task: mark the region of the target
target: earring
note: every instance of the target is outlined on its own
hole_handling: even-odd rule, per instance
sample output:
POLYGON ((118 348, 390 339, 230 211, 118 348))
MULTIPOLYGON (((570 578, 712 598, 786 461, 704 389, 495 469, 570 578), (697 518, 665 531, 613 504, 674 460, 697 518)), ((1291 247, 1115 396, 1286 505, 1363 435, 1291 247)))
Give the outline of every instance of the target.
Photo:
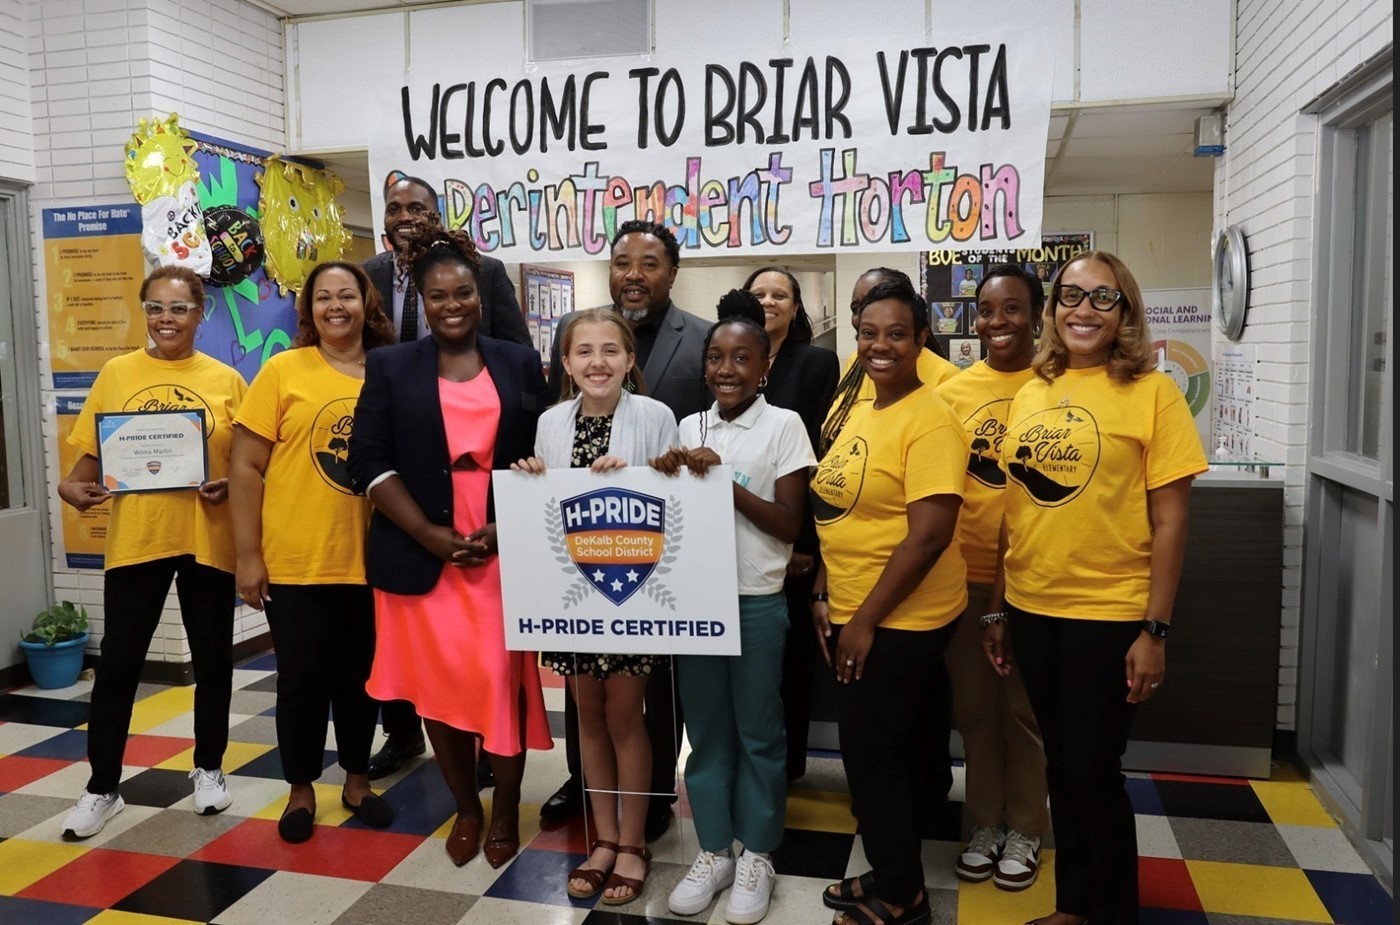
POLYGON ((759 384, 759 389, 761 390, 767 387, 768 382, 768 378, 765 374, 765 376, 761 377, 759 384))

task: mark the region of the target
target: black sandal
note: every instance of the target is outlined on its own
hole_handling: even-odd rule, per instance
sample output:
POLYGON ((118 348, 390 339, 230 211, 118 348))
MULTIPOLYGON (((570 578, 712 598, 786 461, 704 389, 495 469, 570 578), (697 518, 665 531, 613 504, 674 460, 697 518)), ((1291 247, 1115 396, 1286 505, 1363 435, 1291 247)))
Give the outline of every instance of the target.
POLYGON ((897 915, 881 900, 873 896, 867 896, 854 907, 838 911, 843 917, 843 925, 916 925, 930 921, 932 915, 926 889, 919 901, 906 907, 902 913, 897 915))
POLYGON ((822 901, 826 907, 836 910, 848 910, 854 908, 864 899, 872 896, 874 881, 873 871, 856 877, 848 878, 827 886, 822 892, 822 901), (861 889, 861 896, 855 896, 853 888, 857 883, 861 889), (833 886, 837 891, 834 895, 832 892, 833 886))

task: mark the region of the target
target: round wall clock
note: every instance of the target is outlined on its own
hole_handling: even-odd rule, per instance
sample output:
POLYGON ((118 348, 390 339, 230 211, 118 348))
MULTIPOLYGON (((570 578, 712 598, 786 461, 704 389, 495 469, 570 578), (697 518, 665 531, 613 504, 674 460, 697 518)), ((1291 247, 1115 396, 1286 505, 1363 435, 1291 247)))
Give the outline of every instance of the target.
POLYGON ((1239 226, 1231 225, 1216 235, 1212 252, 1212 311, 1221 332, 1232 342, 1241 339, 1247 312, 1249 287, 1249 263, 1245 238, 1239 226))

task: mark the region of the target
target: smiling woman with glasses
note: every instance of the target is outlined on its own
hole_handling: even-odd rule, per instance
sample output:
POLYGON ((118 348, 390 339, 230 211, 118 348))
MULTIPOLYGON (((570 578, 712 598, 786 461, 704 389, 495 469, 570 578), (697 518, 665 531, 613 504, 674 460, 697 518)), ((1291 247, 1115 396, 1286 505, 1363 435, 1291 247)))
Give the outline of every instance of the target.
POLYGON ((118 788, 134 698, 146 655, 174 579, 196 678, 193 764, 194 810, 202 815, 223 811, 232 801, 220 767, 228 739, 232 673, 235 555, 226 499, 233 418, 248 386, 234 369, 194 349, 198 328, 203 319, 204 292, 201 278, 185 267, 159 267, 142 282, 139 296, 151 346, 107 360, 96 379, 68 441, 83 455, 57 489, 61 499, 81 512, 109 500, 112 506, 105 547, 101 665, 92 694, 87 747, 91 776, 84 792, 61 826, 65 838, 80 839, 96 835, 124 806, 118 788), (202 413, 207 457, 207 480, 197 488, 113 493, 104 482, 98 455, 96 414, 193 410, 202 413))
POLYGON ((1004 636, 1008 625, 1015 657, 1043 738, 1051 817, 1055 838, 1056 912, 1036 920, 1037 925, 1078 925, 1083 922, 1137 922, 1138 880, 1135 823, 1120 767, 1136 705, 1150 698, 1165 678, 1166 642, 1184 555, 1190 483, 1207 465, 1193 418, 1178 387, 1155 366, 1140 288, 1129 269, 1113 254, 1090 251, 1060 270, 1043 314, 1044 339, 1032 366, 1035 376, 1015 394, 999 459, 1006 476, 1002 554, 984 624, 984 647, 996 673, 1010 677, 1012 652, 1004 636))

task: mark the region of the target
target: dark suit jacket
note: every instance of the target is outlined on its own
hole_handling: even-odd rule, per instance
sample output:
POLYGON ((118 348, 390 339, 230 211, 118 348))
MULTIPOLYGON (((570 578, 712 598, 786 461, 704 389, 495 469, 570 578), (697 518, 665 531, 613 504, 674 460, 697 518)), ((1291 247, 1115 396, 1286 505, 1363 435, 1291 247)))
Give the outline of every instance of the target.
MULTIPOLYGON (((672 301, 658 323, 655 341, 642 371, 647 395, 667 405, 678 420, 709 407, 712 399, 703 381, 703 346, 711 323, 680 309, 672 301)), ((560 360, 560 347, 565 329, 575 316, 572 312, 563 316, 558 323, 552 348, 549 381, 550 394, 557 400, 564 378, 563 366, 560 360)))
MULTIPOLYGON (((521 312, 514 288, 501 260, 481 254, 481 273, 478 281, 483 311, 478 333, 528 346, 532 345, 527 325, 521 312)), ((390 317, 397 338, 401 323, 394 313, 395 260, 392 251, 377 255, 364 263, 363 267, 380 295, 385 313, 390 317)))
MULTIPOLYGON (((840 363, 835 353, 824 348, 794 343, 790 338, 785 340, 774 359, 768 375, 769 382, 764 392, 767 401, 774 406, 797 412, 803 421, 814 451, 818 444, 822 425, 832 402, 840 374, 840 363)), ((797 552, 816 554, 818 546, 814 521, 809 510, 805 516, 801 533, 794 547, 797 552)))
MULTIPOLYGON (((453 525, 453 492, 447 441, 438 388, 438 347, 431 336, 411 343, 384 347, 367 353, 365 380, 356 409, 348 462, 353 488, 362 493, 375 478, 391 470, 396 471, 428 520, 443 527, 453 525)), ((493 469, 505 469, 513 462, 533 453, 538 415, 549 405, 539 358, 535 350, 505 341, 478 336, 479 350, 500 396, 501 412, 493 459, 493 469)), ((371 517, 366 550, 366 579, 371 587, 398 594, 425 594, 435 586, 444 563, 377 510, 371 517)), ((488 497, 488 518, 494 519, 494 507, 488 497)))

